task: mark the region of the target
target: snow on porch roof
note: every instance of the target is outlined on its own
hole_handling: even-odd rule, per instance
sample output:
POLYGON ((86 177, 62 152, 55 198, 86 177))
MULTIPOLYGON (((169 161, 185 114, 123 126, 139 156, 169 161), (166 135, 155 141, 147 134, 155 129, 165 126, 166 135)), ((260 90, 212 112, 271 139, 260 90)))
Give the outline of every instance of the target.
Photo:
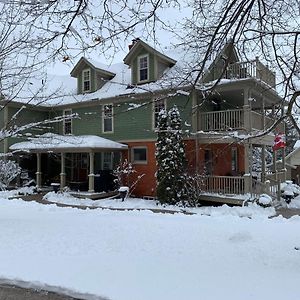
POLYGON ((59 135, 51 133, 46 133, 38 137, 32 138, 31 137, 28 141, 16 143, 10 146, 10 150, 15 151, 17 150, 31 152, 38 152, 42 153, 53 152, 89 152, 93 150, 124 150, 129 149, 127 145, 115 142, 114 141, 97 136, 91 135, 76 136, 66 135, 59 135))

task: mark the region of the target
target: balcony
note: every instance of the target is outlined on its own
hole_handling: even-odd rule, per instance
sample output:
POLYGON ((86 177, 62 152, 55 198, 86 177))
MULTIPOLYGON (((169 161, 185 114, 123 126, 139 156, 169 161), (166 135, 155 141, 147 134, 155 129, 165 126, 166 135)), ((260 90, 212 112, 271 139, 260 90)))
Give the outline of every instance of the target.
POLYGON ((273 88, 275 88, 276 83, 275 74, 274 72, 273 72, 266 66, 257 59, 255 59, 255 60, 247 62, 239 62, 231 64, 228 66, 223 77, 223 78, 230 79, 235 79, 254 78, 258 79, 264 82, 273 88))
MULTIPOLYGON (((240 109, 221 111, 215 111, 199 113, 198 118, 198 131, 213 131, 220 132, 228 131, 243 130, 249 132, 253 130, 264 130, 268 128, 274 124, 275 120, 271 118, 257 112, 253 111, 248 108, 240 109)), ((284 132, 284 124, 282 123, 277 126, 276 130, 280 132, 284 132)))

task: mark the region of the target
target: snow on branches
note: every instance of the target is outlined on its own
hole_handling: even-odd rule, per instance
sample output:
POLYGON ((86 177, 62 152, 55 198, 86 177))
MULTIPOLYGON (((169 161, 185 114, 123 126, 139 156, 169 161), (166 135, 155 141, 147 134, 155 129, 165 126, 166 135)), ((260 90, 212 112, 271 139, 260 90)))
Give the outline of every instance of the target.
POLYGON ((158 134, 156 146, 157 174, 156 172, 157 184, 157 194, 158 198, 161 203, 175 204, 183 199, 185 193, 184 182, 184 175, 186 163, 185 152, 183 141, 183 136, 181 128, 182 121, 178 110, 175 105, 168 113, 165 109, 160 111, 158 119, 157 134, 158 134))

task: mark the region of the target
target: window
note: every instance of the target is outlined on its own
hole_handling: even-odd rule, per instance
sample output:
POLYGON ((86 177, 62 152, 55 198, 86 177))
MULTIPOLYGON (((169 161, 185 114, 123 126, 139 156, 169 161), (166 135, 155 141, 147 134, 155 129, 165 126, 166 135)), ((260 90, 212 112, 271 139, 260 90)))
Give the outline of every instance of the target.
POLYGON ((64 118, 63 123, 63 134, 67 135, 72 134, 72 118, 67 116, 73 115, 72 114, 72 110, 70 109, 66 110, 64 110, 63 113, 64 118))
POLYGON ((146 164, 147 162, 147 148, 142 146, 140 147, 136 147, 132 148, 132 162, 136 164, 146 164))
POLYGON ((87 70, 83 70, 82 74, 83 86, 83 92, 89 92, 91 89, 91 74, 89 69, 87 70))
POLYGON ((204 173, 207 175, 212 175, 213 171, 213 155, 212 150, 208 149, 205 149, 204 152, 204 173))
POLYGON ((165 110, 166 109, 166 105, 164 100, 154 100, 153 119, 153 128, 156 129, 158 125, 158 120, 159 114, 161 110, 165 110))
POLYGON ((112 104, 108 104, 103 106, 103 132, 113 132, 113 106, 112 104))
POLYGON ((148 59, 149 61, 148 56, 149 55, 143 56, 142 56, 138 58, 139 72, 139 82, 146 81, 147 81, 149 77, 148 70, 149 72, 148 59))
POLYGON ((238 172, 238 149, 235 147, 234 146, 231 150, 231 168, 232 172, 238 172))

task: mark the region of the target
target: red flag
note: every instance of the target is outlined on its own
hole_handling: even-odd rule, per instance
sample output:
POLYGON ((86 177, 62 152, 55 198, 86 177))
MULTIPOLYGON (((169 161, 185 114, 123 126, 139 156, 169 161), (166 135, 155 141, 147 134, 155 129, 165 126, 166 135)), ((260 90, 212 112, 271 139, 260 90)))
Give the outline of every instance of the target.
POLYGON ((285 148, 286 144, 285 139, 285 135, 283 134, 276 134, 274 140, 273 149, 274 151, 278 150, 282 148, 285 148))

